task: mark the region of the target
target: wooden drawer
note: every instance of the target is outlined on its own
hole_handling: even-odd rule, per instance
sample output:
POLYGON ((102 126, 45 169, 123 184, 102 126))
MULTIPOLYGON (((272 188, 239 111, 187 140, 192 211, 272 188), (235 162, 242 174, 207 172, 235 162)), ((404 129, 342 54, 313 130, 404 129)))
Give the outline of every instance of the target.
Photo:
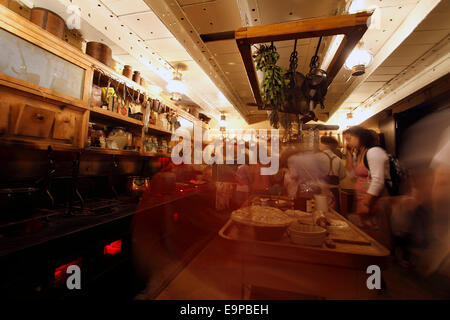
POLYGON ((0 136, 6 135, 8 131, 9 123, 9 110, 10 108, 9 103, 4 102, 0 102, 0 136))
POLYGON ((48 138, 50 134, 55 118, 55 112, 50 110, 26 104, 21 104, 23 105, 19 105, 19 109, 16 123, 13 134, 21 136, 28 136, 42 138, 48 138))
POLYGON ((67 112, 58 112, 55 117, 55 123, 53 133, 53 137, 54 139, 71 141, 71 143, 74 141, 76 132, 76 124, 77 118, 75 114, 71 112, 65 111, 67 112))

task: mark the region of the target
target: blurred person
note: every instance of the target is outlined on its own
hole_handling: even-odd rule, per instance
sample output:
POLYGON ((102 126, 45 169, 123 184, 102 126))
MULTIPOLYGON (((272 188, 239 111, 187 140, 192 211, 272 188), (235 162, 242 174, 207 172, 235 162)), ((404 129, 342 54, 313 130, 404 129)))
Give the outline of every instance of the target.
POLYGON ((338 145, 338 141, 332 137, 328 136, 322 136, 320 139, 319 148, 320 152, 317 153, 317 158, 322 168, 323 172, 326 172, 326 176, 324 178, 325 183, 329 185, 330 190, 333 195, 333 203, 332 207, 337 210, 339 210, 339 189, 340 181, 345 178, 346 174, 346 170, 342 162, 340 157, 337 156, 334 150, 336 150, 338 145))
POLYGON ((236 185, 235 192, 235 197, 234 202, 235 208, 239 208, 248 200, 250 192, 249 168, 249 159, 248 150, 246 150, 245 155, 245 163, 240 165, 236 171, 235 176, 236 185))
POLYGON ((450 209, 450 127, 448 127, 442 136, 442 142, 437 152, 432 159, 431 166, 434 171, 434 179, 432 187, 432 211, 434 216, 433 223, 433 230, 436 241, 434 244, 435 249, 432 255, 434 259, 428 268, 427 273, 431 273, 438 271, 450 278, 450 209))
POLYGON ((450 259, 449 255, 450 239, 449 233, 450 189, 450 109, 447 108, 427 116, 411 126, 405 133, 405 140, 401 150, 401 160, 413 175, 412 191, 410 196, 415 207, 411 214, 404 221, 403 225, 396 226, 394 233, 401 227, 406 230, 402 250, 410 263, 421 275, 428 276, 435 274, 443 275, 450 279, 450 259))
POLYGON ((371 131, 359 126, 354 126, 345 131, 348 149, 346 167, 349 174, 356 177, 356 182, 355 186, 356 194, 356 215, 351 217, 354 222, 361 227, 378 228, 380 224, 375 214, 377 210, 377 200, 380 196, 388 194, 385 187, 385 179, 389 179, 389 159, 385 150, 376 145, 376 141, 375 137, 371 131), (367 167, 364 160, 366 157, 368 166, 367 167))
POLYGON ((284 158, 281 163, 285 162, 287 168, 284 180, 285 188, 288 196, 296 198, 301 191, 301 187, 305 187, 322 190, 323 194, 329 194, 329 191, 325 182, 325 178, 327 174, 326 170, 321 163, 316 153, 306 149, 303 144, 299 143, 286 151, 282 158, 284 158))
MULTIPOLYGON (((350 174, 346 174, 346 176, 340 181, 341 195, 344 191, 345 193, 343 202, 344 203, 340 204, 345 206, 345 208, 341 208, 342 213, 346 215, 348 213, 354 211, 354 202, 353 200, 355 192, 356 177, 350 174)), ((352 159, 356 159, 356 156, 353 156, 353 148, 349 146, 350 135, 346 130, 342 132, 343 148, 343 153, 342 160, 346 169, 349 161, 355 161, 352 159), (351 157, 348 156, 349 153, 352 153, 351 157)))

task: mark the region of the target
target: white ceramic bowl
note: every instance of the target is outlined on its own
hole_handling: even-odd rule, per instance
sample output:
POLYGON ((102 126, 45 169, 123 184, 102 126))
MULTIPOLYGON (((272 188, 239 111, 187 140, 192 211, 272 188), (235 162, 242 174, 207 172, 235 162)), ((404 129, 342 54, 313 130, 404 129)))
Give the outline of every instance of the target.
POLYGON ((293 222, 288 228, 287 232, 292 242, 296 244, 312 246, 321 246, 325 239, 326 239, 327 233, 326 229, 318 226, 312 225, 304 225, 297 222, 293 222))
POLYGON ((315 225, 307 225, 296 222, 294 222, 289 225, 289 231, 290 231, 297 234, 307 236, 313 236, 326 235, 327 231, 323 228, 319 226, 315 225))

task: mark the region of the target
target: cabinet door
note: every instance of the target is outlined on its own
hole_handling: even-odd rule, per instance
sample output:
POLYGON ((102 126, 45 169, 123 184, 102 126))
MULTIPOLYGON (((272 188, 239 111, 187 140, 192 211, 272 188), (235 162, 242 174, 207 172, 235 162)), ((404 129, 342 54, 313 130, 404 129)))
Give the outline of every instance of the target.
POLYGON ((0 136, 4 135, 8 132, 9 118, 9 110, 10 108, 9 103, 4 102, 0 102, 0 136))
POLYGON ((76 126, 76 115, 70 112, 58 112, 55 117, 55 124, 53 134, 53 139, 67 140, 73 142, 75 136, 76 126))
POLYGON ((36 137, 41 138, 48 138, 55 118, 55 112, 53 111, 37 107, 26 104, 19 106, 19 112, 14 132, 15 135, 36 137))

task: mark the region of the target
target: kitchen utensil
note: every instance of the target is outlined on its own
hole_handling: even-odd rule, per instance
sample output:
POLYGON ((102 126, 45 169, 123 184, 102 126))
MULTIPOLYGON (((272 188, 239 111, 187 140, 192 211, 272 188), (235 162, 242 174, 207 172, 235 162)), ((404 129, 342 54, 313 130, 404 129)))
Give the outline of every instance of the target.
POLYGON ((145 192, 149 190, 150 190, 150 178, 146 177, 136 176, 131 176, 127 178, 127 193, 135 197, 139 197, 145 192))
POLYGON ((151 103, 150 100, 147 100, 146 103, 144 115, 144 132, 147 133, 148 131, 148 126, 150 118, 151 107, 151 103))

